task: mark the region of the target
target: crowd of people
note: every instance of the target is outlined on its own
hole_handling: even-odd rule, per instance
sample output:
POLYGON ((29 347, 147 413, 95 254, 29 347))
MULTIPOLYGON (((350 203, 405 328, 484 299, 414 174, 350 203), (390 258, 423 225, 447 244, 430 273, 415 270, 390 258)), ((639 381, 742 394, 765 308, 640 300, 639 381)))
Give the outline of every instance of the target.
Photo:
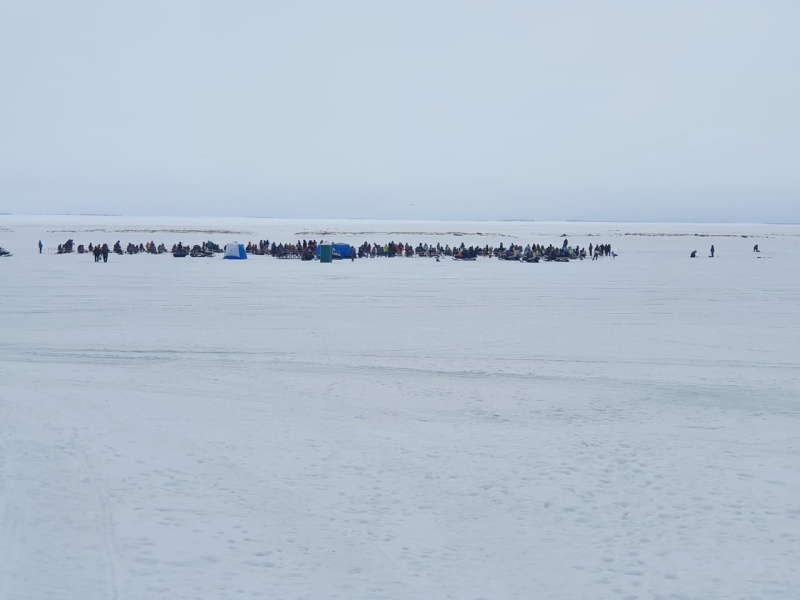
MULTIPOLYGON (((334 250, 334 258, 423 257, 435 258, 448 257, 458 260, 475 260, 480 257, 525 262, 582 260, 586 259, 597 260, 608 257, 616 258, 617 254, 610 243, 600 244, 589 243, 588 247, 570 246, 566 236, 560 246, 547 245, 535 243, 523 245, 511 243, 507 248, 501 243, 496 247, 490 245, 474 246, 425 243, 412 244, 392 241, 383 244, 366 242, 357 247, 350 247, 350 252, 345 256, 339 256, 334 250)), ((174 256, 210 257, 223 251, 223 247, 211 241, 190 245, 180 242, 173 244, 170 251, 163 243, 157 245, 152 241, 145 243, 128 243, 124 251, 119 240, 113 246, 113 252, 118 255, 143 253, 152 254, 170 253, 174 256)), ((315 260, 320 242, 313 240, 301 240, 285 243, 264 239, 257 242, 247 242, 245 249, 247 254, 280 258, 297 258, 305 260, 315 260)), ((88 247, 77 245, 77 254, 92 253, 96 262, 107 262, 110 250, 107 243, 93 245, 89 242, 88 247)), ((57 254, 73 253, 76 249, 73 238, 57 246, 57 254)), ((708 257, 715 257, 715 248, 712 243, 708 257)), ((752 252, 761 253, 757 243, 752 252)), ((697 250, 691 252, 691 258, 697 258, 697 250)), ((39 240, 39 253, 42 253, 43 245, 39 240)))
MULTIPOLYGON (((524 246, 513 244, 506 248, 502 243, 496 247, 488 245, 481 246, 467 246, 464 242, 459 245, 419 243, 415 246, 408 243, 390 241, 384 244, 365 242, 356 248, 351 246, 351 252, 346 258, 411 257, 427 257, 431 258, 450 257, 457 260, 474 260, 480 257, 493 257, 505 260, 514 260, 529 261, 567 259, 585 259, 591 257, 593 261, 606 256, 616 257, 610 244, 589 245, 589 249, 570 246, 566 237, 561 246, 537 244, 528 244, 524 246)), ((319 243, 315 240, 298 240, 294 243, 276 243, 265 239, 254 243, 248 242, 245 249, 248 254, 265 255, 281 258, 302 258, 309 259, 315 257, 319 243)))
POLYGON ((276 243, 265 239, 254 243, 248 242, 244 250, 249 254, 258 255, 267 255, 279 258, 300 258, 306 260, 313 260, 316 256, 318 244, 317 240, 299 240, 295 243, 276 243))
MULTIPOLYGON (((501 243, 496 247, 488 245, 478 246, 430 244, 421 242, 415 246, 408 243, 390 241, 384 244, 365 242, 356 248, 349 246, 350 252, 343 256, 333 252, 334 258, 341 258, 414 257, 428 257, 433 258, 450 257, 456 260, 475 260, 479 257, 525 262, 582 260, 586 259, 597 260, 607 257, 616 258, 617 254, 610 243, 598 244, 589 243, 588 247, 570 246, 567 238, 564 236, 561 246, 532 243, 524 246, 512 243, 507 248, 501 243)), ((223 247, 211 241, 190 246, 181 242, 172 245, 170 251, 163 243, 156 245, 154 241, 136 244, 128 243, 124 251, 119 240, 113 244, 113 252, 118 255, 143 253, 152 254, 171 254, 176 257, 209 257, 223 251, 223 247)), ((308 260, 316 259, 320 242, 316 240, 299 240, 290 243, 276 242, 265 239, 254 243, 248 242, 245 249, 247 254, 308 260)), ((107 262, 110 253, 108 243, 94 245, 90 242, 87 249, 83 244, 77 245, 77 254, 93 254, 95 262, 107 262)), ((76 248, 73 238, 68 240, 56 248, 57 255, 75 252, 76 248)), ((715 246, 711 244, 709 257, 715 257, 715 246)), ((11 253, 0 248, 0 256, 11 256, 11 253)), ((39 239, 38 246, 39 254, 43 252, 43 243, 39 239)), ((753 253, 761 253, 757 243, 753 248, 753 253)), ((691 258, 697 258, 697 250, 690 253, 691 258)))
MULTIPOLYGON (((475 260, 479 258, 493 258, 525 262, 582 260, 587 259, 596 260, 606 257, 617 257, 610 244, 590 244, 586 247, 571 246, 565 236, 561 245, 533 243, 522 245, 513 243, 506 247, 502 242, 498 245, 468 246, 464 243, 453 245, 437 243, 419 243, 415 245, 403 242, 373 243, 366 241, 356 248, 352 246, 346 256, 340 256, 334 251, 334 258, 425 257, 438 259, 448 257, 457 260, 475 260)), ((119 240, 113 244, 112 252, 116 254, 171 254, 176 257, 208 257, 223 251, 223 247, 211 241, 190 245, 179 242, 172 245, 171 250, 163 243, 157 245, 154 241, 143 243, 128 243, 124 250, 119 240)), ((265 239, 255 242, 248 242, 245 247, 246 254, 282 258, 299 258, 305 260, 315 260, 321 241, 304 239, 293 242, 277 242, 265 239)), ((81 244, 77 246, 77 252, 94 254, 96 262, 108 260, 109 248, 107 243, 94 245, 90 242, 88 249, 81 244)), ((75 249, 74 240, 70 239, 58 246, 57 254, 72 253, 75 249)))

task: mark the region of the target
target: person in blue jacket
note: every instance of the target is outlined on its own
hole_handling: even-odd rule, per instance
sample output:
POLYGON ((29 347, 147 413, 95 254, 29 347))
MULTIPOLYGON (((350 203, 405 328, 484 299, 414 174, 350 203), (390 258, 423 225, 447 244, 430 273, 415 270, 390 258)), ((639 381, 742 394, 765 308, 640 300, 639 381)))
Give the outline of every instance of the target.
POLYGON ((39 252, 40 254, 42 253, 43 245, 42 241, 40 239, 38 243, 39 252))

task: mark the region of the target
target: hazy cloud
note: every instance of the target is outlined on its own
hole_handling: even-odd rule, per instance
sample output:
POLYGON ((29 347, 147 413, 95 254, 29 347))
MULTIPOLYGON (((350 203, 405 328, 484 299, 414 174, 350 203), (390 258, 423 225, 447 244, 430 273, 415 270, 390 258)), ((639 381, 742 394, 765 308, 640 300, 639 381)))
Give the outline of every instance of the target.
POLYGON ((0 3, 0 210, 7 212, 100 212, 120 214, 226 214, 309 217, 611 219, 800 221, 800 78, 799 4, 793 1, 559 2, 385 2, 145 1, 33 1, 0 3))

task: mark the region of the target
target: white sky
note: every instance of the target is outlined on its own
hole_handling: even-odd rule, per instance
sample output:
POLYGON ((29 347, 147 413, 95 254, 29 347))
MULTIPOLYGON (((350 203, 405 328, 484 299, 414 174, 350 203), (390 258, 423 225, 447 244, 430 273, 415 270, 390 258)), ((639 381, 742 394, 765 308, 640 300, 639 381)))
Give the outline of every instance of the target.
POLYGON ((597 1, 329 1, 205 0, 70 1, 0 0, 0 212, 29 213, 191 214, 313 217, 640 220, 800 222, 800 2, 790 0, 597 1))

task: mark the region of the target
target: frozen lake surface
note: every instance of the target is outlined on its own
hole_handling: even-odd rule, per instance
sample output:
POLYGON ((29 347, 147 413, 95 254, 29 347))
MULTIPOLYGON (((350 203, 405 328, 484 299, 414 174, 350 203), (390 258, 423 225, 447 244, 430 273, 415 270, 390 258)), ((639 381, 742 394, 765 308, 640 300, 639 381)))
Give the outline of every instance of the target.
POLYGON ((0 245, 15 253, 0 264, 0 600, 297 598, 388 599, 798 599, 800 571, 800 227, 760 225, 675 225, 503 222, 477 223, 1 216, 0 245), (165 242, 331 239, 344 242, 561 243, 563 233, 573 244, 610 243, 621 252, 617 259, 529 265, 492 260, 368 259, 326 265, 258 256, 242 262, 143 255, 117 257, 96 265, 90 256, 37 254, 36 243, 165 242), (713 242, 718 256, 705 258, 713 242))

